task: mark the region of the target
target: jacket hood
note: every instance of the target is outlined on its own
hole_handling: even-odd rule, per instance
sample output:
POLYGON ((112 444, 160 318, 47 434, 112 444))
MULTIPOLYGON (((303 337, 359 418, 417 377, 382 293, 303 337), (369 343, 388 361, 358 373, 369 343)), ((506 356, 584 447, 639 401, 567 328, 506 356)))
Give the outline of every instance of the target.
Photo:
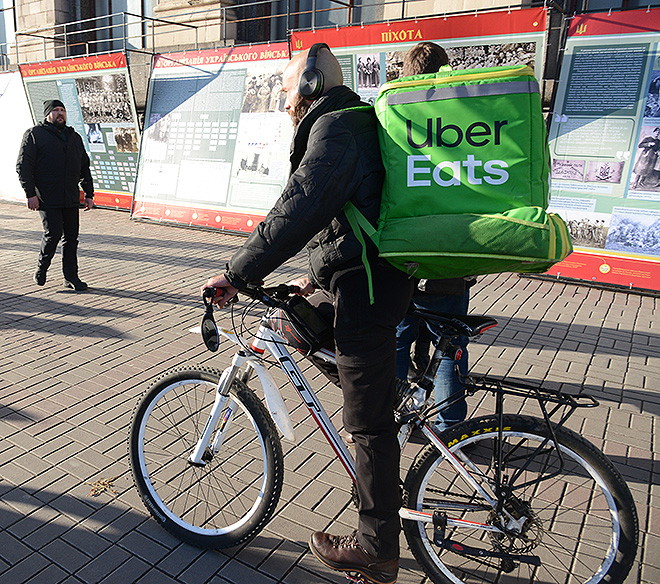
POLYGON ((362 102, 357 94, 344 85, 340 85, 331 89, 319 99, 314 102, 295 130, 290 151, 291 173, 295 171, 300 163, 305 152, 309 135, 313 126, 320 117, 328 113, 348 108, 369 105, 362 102))

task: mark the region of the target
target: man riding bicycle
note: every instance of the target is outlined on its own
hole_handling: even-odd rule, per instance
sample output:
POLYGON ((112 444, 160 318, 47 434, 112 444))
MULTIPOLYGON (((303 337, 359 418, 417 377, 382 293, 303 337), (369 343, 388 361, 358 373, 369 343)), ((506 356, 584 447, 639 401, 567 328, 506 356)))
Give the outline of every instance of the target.
POLYGON ((346 110, 363 105, 358 95, 344 85, 340 64, 325 44, 319 44, 291 59, 283 74, 283 89, 287 95, 285 106, 296 126, 291 151, 291 173, 280 199, 229 262, 225 273, 209 279, 204 286, 223 290, 215 302, 221 307, 245 285, 258 282, 306 246, 309 256, 309 287, 302 292, 307 293, 313 288, 323 288, 332 294, 334 307, 334 332, 339 376, 344 398, 343 418, 345 430, 354 436, 359 510, 358 529, 349 536, 336 536, 321 532, 313 533, 309 544, 313 553, 330 568, 346 572, 359 572, 368 583, 393 584, 398 572, 400 520, 399 462, 400 454, 394 417, 396 328, 409 306, 413 284, 405 274, 378 258, 374 246, 367 249, 372 273, 374 301, 370 303, 366 272, 361 258, 362 248, 341 209, 349 199, 374 225, 378 217, 384 173, 378 140, 376 118, 372 111, 346 110))

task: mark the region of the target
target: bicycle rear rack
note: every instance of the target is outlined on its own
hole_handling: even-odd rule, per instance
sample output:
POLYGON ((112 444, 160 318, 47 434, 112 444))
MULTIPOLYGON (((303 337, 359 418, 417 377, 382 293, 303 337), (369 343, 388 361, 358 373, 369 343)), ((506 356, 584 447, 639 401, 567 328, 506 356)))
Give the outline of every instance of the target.
MULTIPOLYGON (((526 462, 513 476, 507 477, 508 488, 512 491, 552 478, 562 473, 564 468, 564 457, 557 445, 556 431, 563 426, 578 408, 590 408, 598 406, 599 402, 588 394, 572 394, 561 391, 544 388, 522 382, 485 376, 481 377, 465 376, 457 375, 466 395, 472 395, 480 391, 492 392, 496 399, 495 415, 497 420, 499 450, 496 454, 499 460, 502 460, 502 443, 504 408, 504 396, 508 395, 533 400, 538 404, 549 436, 527 458, 526 462), (520 484, 515 483, 534 460, 548 445, 556 451, 560 466, 555 471, 531 481, 520 484), (557 421, 550 420, 562 409, 564 410, 557 421), (548 411, 547 404, 555 404, 548 411)), ((414 413, 409 417, 419 417, 421 422, 431 419, 437 412, 459 400, 463 396, 458 396, 424 407, 421 411, 414 413)), ((496 481, 498 485, 502 485, 499 464, 496 481)), ((498 494, 501 503, 503 498, 498 494)))

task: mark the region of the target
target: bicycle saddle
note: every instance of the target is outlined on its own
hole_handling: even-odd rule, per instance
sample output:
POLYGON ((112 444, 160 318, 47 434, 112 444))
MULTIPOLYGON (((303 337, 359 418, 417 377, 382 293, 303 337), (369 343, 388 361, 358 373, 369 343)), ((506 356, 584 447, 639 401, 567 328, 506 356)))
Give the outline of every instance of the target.
POLYGON ((439 313, 422 309, 415 309, 408 311, 409 315, 415 316, 427 321, 431 321, 442 330, 443 336, 452 337, 462 335, 470 337, 476 336, 488 329, 497 326, 498 321, 488 316, 466 315, 457 315, 445 313, 439 313))

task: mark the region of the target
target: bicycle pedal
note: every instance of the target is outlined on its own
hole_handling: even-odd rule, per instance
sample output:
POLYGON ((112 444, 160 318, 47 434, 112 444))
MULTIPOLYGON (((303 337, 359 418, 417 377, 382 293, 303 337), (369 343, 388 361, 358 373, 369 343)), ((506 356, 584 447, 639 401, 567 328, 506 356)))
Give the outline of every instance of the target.
POLYGON ((358 584, 370 584, 370 582, 366 580, 365 579, 363 575, 355 572, 344 572, 345 575, 347 579, 351 582, 358 584))

